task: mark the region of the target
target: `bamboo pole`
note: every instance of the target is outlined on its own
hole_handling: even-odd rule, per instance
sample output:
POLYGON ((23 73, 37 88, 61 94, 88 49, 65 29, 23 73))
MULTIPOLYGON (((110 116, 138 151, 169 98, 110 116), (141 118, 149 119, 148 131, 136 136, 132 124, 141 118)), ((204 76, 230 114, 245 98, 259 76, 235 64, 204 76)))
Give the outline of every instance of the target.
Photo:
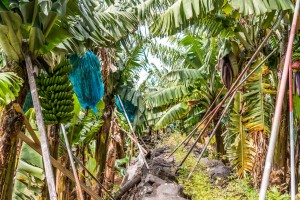
POLYGON ((35 133, 29 122, 22 109, 20 105, 16 103, 14 103, 13 106, 16 111, 21 114, 24 120, 25 127, 26 127, 29 133, 33 140, 36 144, 40 144, 40 142, 35 133))
POLYGON ((283 99, 285 94, 286 85, 288 74, 289 66, 291 61, 292 49, 294 38, 295 32, 298 16, 299 10, 300 0, 297 0, 294 13, 292 25, 289 38, 286 56, 285 59, 284 67, 280 84, 279 91, 276 103, 274 118, 272 125, 269 144, 264 170, 262 181, 260 189, 259 200, 264 200, 266 196, 269 180, 274 153, 279 127, 281 115, 283 99))
POLYGON ((189 179, 193 173, 199 163, 199 162, 201 159, 204 153, 212 139, 216 132, 218 127, 220 124, 227 111, 228 110, 231 103, 234 98, 237 91, 236 89, 232 95, 226 106, 221 115, 220 118, 214 128, 210 136, 208 141, 202 150, 198 158, 197 159, 196 163, 188 176, 187 180, 189 180, 189 179))
POLYGON ((290 171, 291 181, 291 200, 295 200, 296 192, 295 172, 295 151, 294 132, 294 126, 293 107, 293 89, 292 70, 292 66, 290 63, 289 72, 289 101, 290 119, 290 165, 291 173, 290 171))
MULTIPOLYGON (((211 110, 213 106, 220 96, 225 87, 226 86, 223 86, 210 106, 202 119, 199 123, 186 137, 180 144, 176 146, 174 150, 169 154, 168 158, 174 154, 180 147, 183 143, 189 143, 190 140, 196 132, 196 131, 203 123, 211 114, 212 113, 211 110)), ((214 108, 213 111, 215 110, 214 108)))
MULTIPOLYGON (((75 182, 75 179, 72 173, 64 167, 56 160, 51 156, 50 155, 50 160, 52 165, 59 170, 66 176, 71 180, 75 182)), ((18 137, 34 150, 41 155, 42 155, 42 153, 41 146, 35 143, 23 133, 20 133, 19 132, 18 137)), ((83 190, 89 194, 92 197, 97 200, 104 200, 83 183, 81 181, 80 184, 83 190)))
MULTIPOLYGON (((27 120, 27 124, 26 122, 24 123, 26 128, 31 136, 31 137, 36 138, 37 141, 34 140, 35 144, 40 145, 40 143, 36 136, 34 131, 32 127, 28 121, 28 120, 24 114, 22 109, 21 108, 19 104, 14 103, 13 105, 14 109, 18 112, 23 115, 24 120, 27 120)), ((80 166, 83 167, 84 170, 100 185, 112 200, 114 200, 113 196, 109 193, 109 192, 99 181, 87 168, 83 165, 77 157, 72 154, 73 157, 80 166)), ((60 140, 61 144, 64 149, 67 150, 67 148, 66 146, 60 138, 60 140)))
POLYGON ((140 153, 141 157, 142 155, 142 159, 143 159, 147 169, 149 169, 149 167, 145 158, 144 153, 143 155, 143 150, 141 146, 138 141, 137 137, 134 131, 130 121, 128 117, 127 113, 125 109, 122 101, 120 97, 119 96, 118 94, 117 97, 119 100, 122 108, 124 112, 125 116, 130 128, 132 133, 134 137, 134 139, 139 149, 140 153))
MULTIPOLYGON (((127 134, 128 137, 134 142, 138 145, 140 144, 138 143, 136 143, 136 142, 132 135, 128 132, 122 128, 120 128, 121 131, 127 134)), ((141 150, 142 149, 144 153, 147 153, 146 149, 141 146, 141 150)))
POLYGON ((45 173, 47 181, 48 187, 49 196, 51 200, 57 200, 57 196, 56 192, 55 181, 54 175, 50 160, 49 142, 47 137, 46 132, 45 126, 40 103, 35 80, 34 77, 31 59, 29 53, 30 52, 25 52, 25 60, 28 77, 30 89, 32 95, 33 103, 36 114, 36 119, 38 128, 40 135, 40 139, 42 152, 42 156, 44 165, 45 173))
POLYGON ((73 173, 75 180, 76 185, 78 190, 77 193, 81 200, 85 200, 84 199, 81 186, 80 185, 79 180, 75 166, 72 153, 70 145, 66 134, 64 125, 62 123, 61 126, 62 130, 66 145, 68 154, 70 161, 73 173))
MULTIPOLYGON (((77 157, 73 154, 72 155, 73 157, 78 164, 91 176, 93 180, 97 182, 100 186, 107 194, 110 198, 110 199, 114 200, 113 196, 110 193, 100 182, 89 170, 85 167, 77 157)), ((62 141, 61 139, 60 141, 62 146, 66 151, 67 149, 67 148, 63 142, 62 141)))

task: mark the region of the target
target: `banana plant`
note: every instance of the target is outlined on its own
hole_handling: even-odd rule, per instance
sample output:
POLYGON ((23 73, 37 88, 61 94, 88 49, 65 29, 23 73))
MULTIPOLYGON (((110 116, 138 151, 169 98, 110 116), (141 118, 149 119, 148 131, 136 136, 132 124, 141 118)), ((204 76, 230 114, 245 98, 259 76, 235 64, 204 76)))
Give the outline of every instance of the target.
POLYGON ((165 66, 166 70, 165 72, 161 71, 161 77, 157 78, 156 88, 153 88, 146 96, 146 102, 147 108, 154 112, 158 112, 162 114, 157 115, 159 120, 154 120, 152 116, 149 115, 149 120, 153 121, 156 128, 160 128, 164 127, 175 120, 184 119, 188 120, 190 123, 192 118, 197 119, 201 117, 212 101, 214 90, 209 86, 214 84, 209 80, 214 76, 215 70, 211 69, 212 64, 216 59, 216 49, 217 43, 213 41, 212 43, 206 42, 199 37, 195 37, 188 33, 177 39, 178 44, 176 46, 175 42, 171 42, 171 45, 165 45, 158 43, 153 43, 149 51, 157 56, 165 66), (205 56, 205 51, 209 46, 212 50, 205 56))
POLYGON ((0 106, 4 106, 15 100, 16 96, 17 97, 21 87, 23 83, 23 80, 14 73, 12 72, 0 72, 0 106))
MULTIPOLYGON (((214 88, 216 83, 221 84, 220 80, 229 87, 236 76, 233 75, 241 71, 246 64, 248 59, 259 45, 266 35, 263 29, 270 30, 274 24, 278 23, 277 19, 280 18, 281 13, 275 13, 275 9, 284 10, 288 10, 292 9, 293 5, 290 1, 283 2, 277 1, 260 1, 260 4, 256 4, 255 1, 220 1, 206 5, 205 1, 176 1, 173 5, 162 11, 162 14, 158 15, 152 23, 150 30, 154 35, 170 35, 171 38, 177 37, 172 35, 180 30, 182 34, 188 32, 199 38, 204 38, 208 35, 211 44, 216 43, 215 48, 220 49, 211 54, 212 62, 205 65, 205 58, 209 59, 209 52, 201 53, 201 48, 193 48, 197 43, 195 39, 188 39, 191 52, 188 57, 184 53, 177 51, 176 53, 168 51, 170 55, 174 55, 174 61, 176 64, 180 60, 191 68, 201 68, 201 72, 211 72, 204 77, 212 77, 210 88, 214 88), (226 66, 221 61, 229 57, 233 54, 236 61, 230 60, 231 66, 229 71, 221 67, 226 66), (213 73, 215 68, 218 63, 221 68, 220 73, 213 73), (184 61, 184 56, 194 61, 194 64, 190 64, 184 61), (191 10, 195 12, 188 12, 191 10)), ((262 153, 257 149, 266 149, 267 140, 267 136, 269 132, 273 107, 276 78, 275 69, 278 63, 278 59, 270 59, 268 62, 269 67, 263 66, 261 70, 254 73, 245 84, 245 89, 241 90, 239 95, 243 96, 243 110, 235 111, 231 108, 232 117, 234 112, 238 113, 243 112, 243 123, 240 130, 235 130, 236 136, 232 138, 229 130, 222 135, 230 142, 235 148, 228 149, 231 162, 236 168, 240 177, 249 172, 254 176, 255 182, 259 181, 260 174, 262 170, 263 157, 266 153, 262 153), (240 154, 240 152, 246 152, 250 153, 240 154), (248 160, 246 164, 244 158, 248 160)), ((185 100, 183 95, 179 96, 180 92, 169 92, 160 98, 161 105, 169 101, 169 107, 166 106, 159 111, 163 111, 175 105, 174 109, 164 112, 175 119, 180 119, 179 111, 189 113, 187 107, 174 103, 173 99, 177 99, 179 103, 185 100)), ((280 34, 278 34, 270 39, 258 61, 269 52, 275 48, 273 44, 278 42, 277 36, 280 38, 280 34)), ((164 91, 171 90, 171 87, 164 82, 163 85, 167 87, 159 88, 157 92, 150 93, 148 107, 156 101, 150 99, 159 96, 152 96, 158 94, 164 94, 164 91)), ((230 121, 230 117, 224 119, 227 125, 226 130, 238 120, 230 121)), ((172 120, 165 120, 164 113, 157 115, 161 121, 170 123, 172 120)), ((169 64, 164 59, 160 59, 165 65, 169 64)), ((175 78, 173 85, 178 83, 175 78)), ((279 50, 274 57, 279 56, 279 50)), ((171 56, 165 56, 169 61, 171 56)), ((280 31, 283 27, 277 27, 280 31)), ((155 0, 150 2, 155 4, 155 0)), ((211 50, 213 47, 205 49, 211 50)), ((163 50, 167 53, 167 48, 163 50)))
MULTIPOLYGON (((43 189, 45 185, 45 177, 43 168, 43 164, 41 155, 39 154, 26 144, 22 144, 19 157, 17 166, 16 171, 15 179, 13 188, 12 199, 17 199, 21 200, 30 199, 43 199, 43 189)), ((35 112, 33 108, 30 108, 25 114, 34 130, 38 138, 37 126, 35 120, 35 112)), ((26 130, 26 135, 30 137, 29 133, 26 130)))

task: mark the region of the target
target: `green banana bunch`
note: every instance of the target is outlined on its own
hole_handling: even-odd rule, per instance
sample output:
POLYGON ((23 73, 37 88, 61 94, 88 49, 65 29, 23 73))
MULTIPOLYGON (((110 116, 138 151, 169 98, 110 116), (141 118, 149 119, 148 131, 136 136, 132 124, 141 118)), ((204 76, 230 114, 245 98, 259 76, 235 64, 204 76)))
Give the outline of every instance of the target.
POLYGON ((74 92, 73 91, 73 86, 69 80, 68 73, 72 68, 68 59, 63 59, 53 70, 53 72, 48 74, 40 73, 36 80, 38 87, 40 98, 41 105, 43 109, 43 113, 45 124, 52 124, 65 123, 71 120, 73 116, 72 110, 74 110, 73 97, 74 92))

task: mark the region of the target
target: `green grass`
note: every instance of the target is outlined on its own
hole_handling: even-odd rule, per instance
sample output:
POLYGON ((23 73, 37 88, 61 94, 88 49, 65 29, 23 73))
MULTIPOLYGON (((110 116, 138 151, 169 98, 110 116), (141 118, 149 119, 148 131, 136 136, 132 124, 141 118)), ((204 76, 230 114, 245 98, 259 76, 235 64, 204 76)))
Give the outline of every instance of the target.
MULTIPOLYGON (((192 176, 189 180, 186 179, 189 173, 193 167, 195 163, 195 157, 192 155, 190 155, 183 165, 179 172, 178 180, 180 184, 184 185, 184 193, 190 196, 194 200, 230 200, 249 199, 253 200, 258 199, 258 190, 250 186, 250 179, 248 178, 242 180, 232 177, 225 187, 220 187, 215 184, 210 182, 207 172, 202 170, 198 167, 194 172, 192 176)), ((178 144, 184 139, 184 136, 178 133, 174 133, 164 140, 161 145, 171 145, 175 147, 178 144)), ((275 187, 272 187, 268 192, 267 200, 285 200, 289 199, 289 195, 281 195, 275 187)), ((180 162, 186 154, 188 152, 182 148, 175 152, 174 156, 177 162, 180 162)))

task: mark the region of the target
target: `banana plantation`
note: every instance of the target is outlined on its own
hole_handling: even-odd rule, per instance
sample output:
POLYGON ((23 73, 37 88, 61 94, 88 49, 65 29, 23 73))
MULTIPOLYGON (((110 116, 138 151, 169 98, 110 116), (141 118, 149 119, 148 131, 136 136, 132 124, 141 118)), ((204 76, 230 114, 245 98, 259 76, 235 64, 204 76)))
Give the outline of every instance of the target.
POLYGON ((300 199, 300 18, 299 14, 300 0, 0 0, 0 200, 99 200, 104 199, 121 200, 167 200, 272 199, 300 199))

